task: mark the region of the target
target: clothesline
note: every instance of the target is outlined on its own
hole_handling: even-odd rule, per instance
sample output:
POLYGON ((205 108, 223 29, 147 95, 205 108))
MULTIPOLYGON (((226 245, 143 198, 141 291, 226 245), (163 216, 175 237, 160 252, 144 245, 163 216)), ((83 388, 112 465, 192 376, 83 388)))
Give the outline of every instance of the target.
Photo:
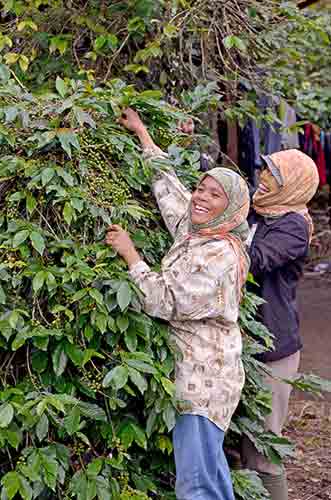
MULTIPOLYGON (((254 119, 249 119, 243 127, 231 124, 223 124, 226 128, 226 134, 222 129, 223 143, 220 148, 234 161, 252 184, 256 185, 257 174, 262 166, 261 159, 261 154, 268 155, 286 149, 300 149, 311 157, 316 163, 319 175, 321 188, 328 183, 331 187, 331 132, 321 130, 318 126, 308 123, 303 126, 304 132, 300 133, 294 128, 298 122, 295 110, 287 103, 283 103, 282 122, 276 121, 272 123, 264 119, 259 127, 254 119)), ((262 116, 267 114, 272 105, 271 98, 265 97, 259 101, 259 109, 262 116)))
POLYGON ((304 127, 304 134, 300 134, 300 146, 303 152, 309 155, 315 162, 317 166, 319 174, 321 187, 327 184, 331 185, 331 132, 326 132, 322 130, 317 126, 313 124, 306 124, 304 127))

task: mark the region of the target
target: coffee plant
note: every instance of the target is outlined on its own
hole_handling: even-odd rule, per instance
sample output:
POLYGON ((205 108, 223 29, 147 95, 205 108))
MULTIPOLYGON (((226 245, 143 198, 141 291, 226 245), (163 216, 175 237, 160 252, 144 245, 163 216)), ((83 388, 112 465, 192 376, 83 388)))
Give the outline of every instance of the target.
MULTIPOLYGON (((105 230, 110 223, 120 223, 128 229, 144 258, 156 268, 170 243, 150 192, 153 169, 162 167, 144 162, 142 153, 134 138, 118 125, 117 118, 122 106, 130 105, 139 109, 156 140, 169 150, 169 160, 187 186, 192 186, 198 177, 199 157, 191 138, 178 131, 177 123, 186 115, 162 101, 158 92, 138 92, 117 79, 99 88, 58 78, 53 92, 40 97, 24 92, 9 75, 1 82, 0 97, 2 108, 0 178, 1 182, 0 257, 0 297, 1 387, 0 426, 2 499, 13 499, 17 494, 24 498, 120 498, 173 498, 174 472, 170 434, 176 417, 173 376, 174 356, 166 324, 148 317, 140 310, 139 291, 129 280, 124 262, 104 242, 105 230)), ((285 440, 265 435, 261 426, 264 415, 270 407, 270 395, 264 389, 260 375, 261 368, 251 354, 272 345, 270 337, 253 318, 258 298, 247 294, 241 316, 243 328, 265 339, 265 347, 247 335, 245 351, 247 382, 240 409, 228 437, 228 446, 235 446, 243 433, 253 435, 259 447, 278 461, 288 446, 285 440)), ((250 477, 238 472, 235 481, 239 491, 245 481, 250 484, 250 477)), ((205 106, 216 96, 204 94, 205 106)))
MULTIPOLYGON (((0 500, 29 499, 127 500, 174 499, 174 471, 171 437, 176 415, 173 372, 174 354, 166 323, 149 318, 140 308, 140 291, 130 282, 124 261, 103 241, 108 224, 119 223, 128 229, 144 259, 157 270, 171 242, 150 192, 154 169, 171 164, 187 187, 193 187, 199 176, 200 145, 208 143, 203 114, 220 108, 226 117, 243 121, 248 117, 259 117, 254 103, 257 93, 266 89, 302 102, 302 114, 316 113, 316 94, 327 105, 329 97, 323 90, 324 75, 315 68, 323 53, 323 68, 329 64, 329 21, 301 14, 291 3, 244 1, 220 3, 214 10, 207 1, 79 1, 7 0, 2 2, 0 44, 0 463, 0 500), (144 161, 138 142, 117 123, 122 109, 130 105, 140 112, 156 143, 170 155, 159 165, 144 161), (190 116, 196 120, 197 132, 193 139, 178 131, 178 122, 190 116), (302 56, 309 42, 311 49, 303 65, 302 56), (307 86, 307 74, 315 77, 307 86)), ((266 367, 254 359, 254 354, 272 347, 272 338, 255 317, 260 299, 247 292, 241 307, 246 383, 241 402, 225 441, 229 460, 244 434, 275 463, 293 451, 289 442, 263 430, 263 419, 270 410, 271 396, 261 381, 266 367)), ((268 496, 255 472, 233 470, 236 498, 243 500, 265 500, 268 496)), ((302 376, 294 386, 317 393, 329 387, 317 377, 302 376)))

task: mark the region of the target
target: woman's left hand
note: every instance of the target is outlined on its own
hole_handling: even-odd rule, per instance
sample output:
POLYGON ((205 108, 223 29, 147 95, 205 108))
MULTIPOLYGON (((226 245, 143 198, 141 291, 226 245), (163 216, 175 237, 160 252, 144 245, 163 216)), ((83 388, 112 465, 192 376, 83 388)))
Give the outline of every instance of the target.
POLYGON ((189 135, 193 135, 194 131, 194 122, 192 118, 188 118, 187 120, 180 122, 179 121, 178 128, 179 130, 184 133, 189 135))
POLYGON ((126 261, 129 266, 132 266, 141 260, 141 259, 129 235, 121 226, 117 225, 111 225, 108 229, 106 236, 106 243, 114 248, 122 258, 126 261))

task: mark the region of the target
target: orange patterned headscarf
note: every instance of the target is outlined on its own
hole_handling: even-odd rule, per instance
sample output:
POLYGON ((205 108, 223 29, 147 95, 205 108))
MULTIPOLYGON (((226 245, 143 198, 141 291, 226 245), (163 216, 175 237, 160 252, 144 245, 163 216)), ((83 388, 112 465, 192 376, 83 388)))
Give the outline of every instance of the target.
POLYGON ((313 223, 308 211, 307 204, 313 197, 317 190, 319 183, 318 171, 314 162, 310 157, 298 150, 293 149, 291 150, 286 150, 271 154, 266 159, 268 165, 268 159, 272 161, 273 166, 278 170, 277 174, 281 179, 282 185, 268 192, 258 189, 253 198, 253 206, 256 212, 264 216, 277 217, 293 212, 299 213, 306 219, 309 228, 310 240, 313 232, 313 223))

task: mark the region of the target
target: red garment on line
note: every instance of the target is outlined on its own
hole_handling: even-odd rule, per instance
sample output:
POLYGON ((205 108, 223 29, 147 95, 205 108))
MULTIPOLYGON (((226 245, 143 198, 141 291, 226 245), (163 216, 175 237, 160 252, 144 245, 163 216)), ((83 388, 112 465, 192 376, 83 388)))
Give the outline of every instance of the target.
POLYGON ((327 177, 326 160, 324 151, 321 142, 319 138, 314 131, 312 124, 305 124, 305 143, 304 145, 305 153, 310 155, 315 162, 318 170, 320 182, 320 186, 324 186, 327 182, 327 177))

